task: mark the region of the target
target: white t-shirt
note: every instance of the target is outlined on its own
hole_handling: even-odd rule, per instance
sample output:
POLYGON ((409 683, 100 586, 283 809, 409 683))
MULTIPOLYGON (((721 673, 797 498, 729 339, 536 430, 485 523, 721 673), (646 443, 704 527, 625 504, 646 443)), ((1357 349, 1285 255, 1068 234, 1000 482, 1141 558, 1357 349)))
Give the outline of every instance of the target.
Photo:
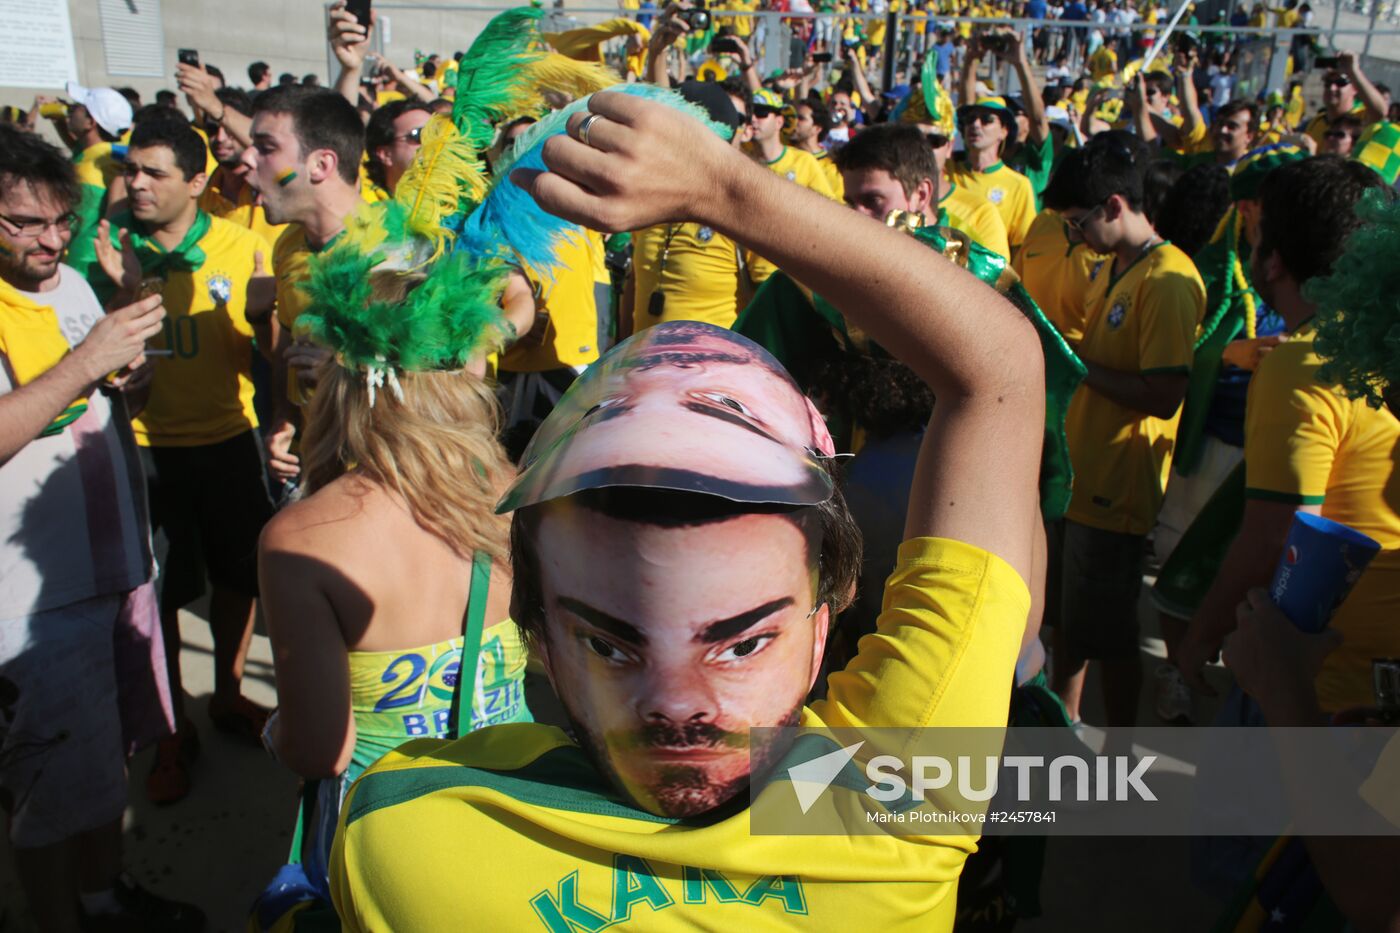
MULTIPOLYGON (((144 480, 123 397, 112 390, 93 390, 86 412, 56 435, 35 438, 0 468, 0 600, 0 619, 16 619, 91 598, 128 591, 151 579, 152 562, 144 480)), ((33 302, 54 308, 63 335, 71 347, 80 343, 104 312, 88 284, 74 269, 62 264, 59 285, 46 293, 20 293, 33 302)), ((12 392, 15 382, 7 359, 0 353, 0 396, 12 392)))

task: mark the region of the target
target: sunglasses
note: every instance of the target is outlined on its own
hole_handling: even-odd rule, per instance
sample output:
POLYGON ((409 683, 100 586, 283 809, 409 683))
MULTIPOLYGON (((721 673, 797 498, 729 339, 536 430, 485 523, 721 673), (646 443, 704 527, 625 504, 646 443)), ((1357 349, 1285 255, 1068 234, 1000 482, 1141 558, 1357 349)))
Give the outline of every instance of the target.
POLYGON ((959 122, 964 125, 969 125, 975 122, 984 125, 990 125, 1001 121, 995 113, 989 111, 979 111, 964 115, 959 122))
POLYGON ((931 148, 936 149, 941 148, 949 143, 949 137, 939 133, 928 133, 925 134, 931 148))
POLYGON ((1327 131, 1325 135, 1325 139, 1349 139, 1354 138, 1352 134, 1346 131, 1338 130, 1327 131))
POLYGON ((782 113, 781 109, 771 107, 764 105, 755 105, 752 110, 754 118, 763 118, 774 115, 778 115, 782 113))
POLYGON ((1350 79, 1344 76, 1333 76, 1324 79, 1324 85, 1330 87, 1344 87, 1351 84, 1350 79))

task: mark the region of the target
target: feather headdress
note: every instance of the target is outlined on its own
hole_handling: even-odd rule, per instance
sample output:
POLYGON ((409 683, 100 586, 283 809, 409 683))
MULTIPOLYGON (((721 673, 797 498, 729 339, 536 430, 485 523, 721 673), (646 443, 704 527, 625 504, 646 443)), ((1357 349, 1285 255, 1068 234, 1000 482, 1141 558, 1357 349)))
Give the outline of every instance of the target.
MULTIPOLYGON (((548 138, 563 133, 569 116, 588 107, 585 96, 550 114, 550 97, 574 98, 616 83, 617 79, 598 64, 574 61, 545 48, 538 36, 539 9, 523 7, 493 17, 461 61, 453 116, 434 116, 424 128, 420 150, 389 201, 361 208, 331 248, 313 259, 305 288, 312 301, 300 319, 312 339, 334 350, 341 365, 364 372, 372 393, 378 385, 396 386, 395 370, 419 371, 460 368, 476 353, 499 346, 506 330, 499 302, 512 268, 523 266, 549 274, 560 238, 579 227, 544 212, 509 176, 514 168, 544 170, 542 150, 548 138), (519 114, 547 114, 496 163, 494 176, 488 176, 481 157, 494 141, 497 125, 519 114)), ((653 99, 691 114, 722 135, 724 130, 675 93, 644 85, 629 85, 619 90, 653 99)))

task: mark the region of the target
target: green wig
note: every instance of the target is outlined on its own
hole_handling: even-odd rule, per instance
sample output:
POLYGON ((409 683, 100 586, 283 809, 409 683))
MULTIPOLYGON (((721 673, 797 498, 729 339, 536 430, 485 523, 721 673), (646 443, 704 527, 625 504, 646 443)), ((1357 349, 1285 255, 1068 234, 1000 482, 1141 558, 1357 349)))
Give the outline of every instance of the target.
POLYGON ((1390 386, 1400 387, 1400 265, 1394 261, 1400 254, 1400 205, 1385 188, 1368 191, 1356 210, 1363 223, 1350 237, 1330 276, 1313 280, 1305 285, 1305 295, 1317 305, 1315 350, 1324 362, 1318 374, 1321 380, 1339 385, 1348 397, 1365 400, 1372 408, 1382 407, 1382 394, 1390 386))

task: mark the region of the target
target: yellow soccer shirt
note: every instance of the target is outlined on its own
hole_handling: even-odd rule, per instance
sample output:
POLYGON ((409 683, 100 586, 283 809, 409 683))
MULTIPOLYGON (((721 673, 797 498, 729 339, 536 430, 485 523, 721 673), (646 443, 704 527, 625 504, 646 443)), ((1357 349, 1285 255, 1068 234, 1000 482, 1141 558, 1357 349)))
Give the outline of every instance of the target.
POLYGON ((173 272, 167 277, 162 291, 166 316, 162 334, 151 341, 152 348, 171 350, 170 356, 156 358, 149 402, 133 423, 134 438, 141 446, 180 447, 215 444, 258 426, 253 406, 253 385, 250 374, 253 331, 246 319, 246 287, 253 273, 255 254, 267 248, 258 235, 220 218, 211 218, 210 230, 197 242, 206 259, 196 272, 173 272))
POLYGON ((834 198, 839 201, 844 199, 844 182, 839 170, 836 166, 834 161, 827 152, 823 151, 817 153, 810 153, 824 173, 834 198))
MULTIPOLYGON (((1324 110, 1316 114, 1308 123, 1303 132, 1314 140, 1320 148, 1325 142, 1326 133, 1330 127, 1331 121, 1324 110)), ((1375 121, 1367 119, 1365 105, 1357 99, 1348 114, 1362 120, 1364 126, 1369 126, 1375 121)))
POLYGON ((1071 244, 1062 217, 1048 207, 1037 216, 1013 264, 1027 291, 1051 322, 1071 345, 1083 340, 1087 299, 1090 291, 1091 275, 1095 268, 1107 268, 1108 258, 1095 253, 1082 243, 1071 244))
POLYGON ((273 269, 273 250, 280 236, 286 228, 286 224, 275 225, 268 222, 263 207, 254 203, 255 193, 249 185, 243 185, 236 197, 230 199, 224 190, 224 170, 221 166, 215 171, 199 200, 199 207, 214 217, 218 217, 250 230, 262 238, 267 248, 264 252, 265 266, 269 271, 273 269))
POLYGON ((310 299, 299 286, 307 278, 309 259, 315 252, 308 243, 304 229, 299 223, 289 223, 277 239, 273 253, 273 263, 276 281, 276 311, 278 322, 284 330, 291 330, 296 320, 309 304, 310 299))
POLYGON ((973 195, 954 183, 948 182, 948 191, 939 201, 938 208, 946 225, 965 234, 978 244, 1010 260, 1011 254, 1006 228, 999 212, 992 204, 973 195))
MULTIPOLYGON (((1162 242, 1113 278, 1110 262, 1106 262, 1094 279, 1084 335, 1077 352, 1086 361, 1127 373, 1188 373, 1193 358, 1194 338, 1205 307, 1205 287, 1191 259, 1173 245, 1162 242)), ((1084 384, 1072 399, 1066 418, 1066 430, 1075 477, 1073 495, 1065 517, 1079 523, 1111 532, 1145 535, 1153 528, 1168 475, 1180 408, 1169 419, 1159 419, 1118 404, 1084 384)))
POLYGON ((525 273, 540 297, 537 313, 545 316, 545 329, 540 341, 524 334, 500 356, 499 367, 500 371, 535 372, 584 366, 598 359, 597 333, 599 320, 595 300, 592 248, 589 237, 576 231, 568 234, 556 251, 557 265, 547 273, 526 269, 525 273))
MULTIPOLYGON (((840 929, 951 931, 958 875, 976 840, 971 835, 911 836, 860 833, 797 837, 753 834, 748 808, 710 820, 677 820, 651 815, 623 801, 562 731, 539 724, 490 726, 456 741, 417 740, 382 758, 354 785, 342 809, 330 869, 331 892, 345 930, 431 930, 464 928, 498 931, 636 929, 650 931, 840 929)), ((857 658, 829 679, 828 697, 803 710, 801 723, 808 726, 1000 727, 1005 724, 1014 664, 1029 607, 1028 589, 1015 571, 997 557, 958 541, 919 537, 902 544, 875 634, 862 640, 857 658)), ((846 819, 867 821, 860 796, 836 783, 832 803, 846 819)), ((790 782, 773 781, 762 793, 794 807, 790 782)))
MULTIPOLYGON (((790 146, 785 146, 781 154, 772 162, 760 159, 768 168, 787 179, 834 200, 841 200, 833 190, 826 173, 813 155, 790 146)), ((757 254, 747 253, 749 279, 758 286, 776 271, 776 266, 757 254)))
POLYGON ((1400 472, 1396 469, 1400 448, 1400 423, 1388 409, 1370 409, 1363 401, 1347 399, 1337 388, 1316 382, 1320 362, 1313 349, 1313 327, 1308 323, 1264 358, 1249 385, 1245 429, 1246 493, 1249 498, 1320 507, 1323 516, 1349 526, 1377 540, 1382 548, 1330 622, 1345 637, 1342 645, 1328 656, 1316 681, 1321 708, 1329 712, 1372 703, 1371 659, 1400 656, 1400 509, 1400 472))
POLYGON ((701 321, 725 328, 730 327, 738 315, 740 297, 746 290, 744 258, 734 242, 711 228, 695 223, 656 225, 633 234, 633 274, 635 278, 633 317, 633 334, 665 321, 680 320, 701 321), (653 314, 655 293, 662 294, 660 314, 653 314))
POLYGON ((981 171, 973 170, 962 160, 950 161, 945 171, 948 179, 966 190, 968 194, 991 203, 999 212, 1005 225, 1010 246, 1014 252, 1023 243, 1036 214, 1034 191, 1029 179, 999 161, 990 167, 981 171))
POLYGON ((1087 65, 1091 79, 1096 84, 1101 83, 1115 74, 1117 70, 1117 55, 1106 44, 1100 46, 1089 59, 1087 65))

